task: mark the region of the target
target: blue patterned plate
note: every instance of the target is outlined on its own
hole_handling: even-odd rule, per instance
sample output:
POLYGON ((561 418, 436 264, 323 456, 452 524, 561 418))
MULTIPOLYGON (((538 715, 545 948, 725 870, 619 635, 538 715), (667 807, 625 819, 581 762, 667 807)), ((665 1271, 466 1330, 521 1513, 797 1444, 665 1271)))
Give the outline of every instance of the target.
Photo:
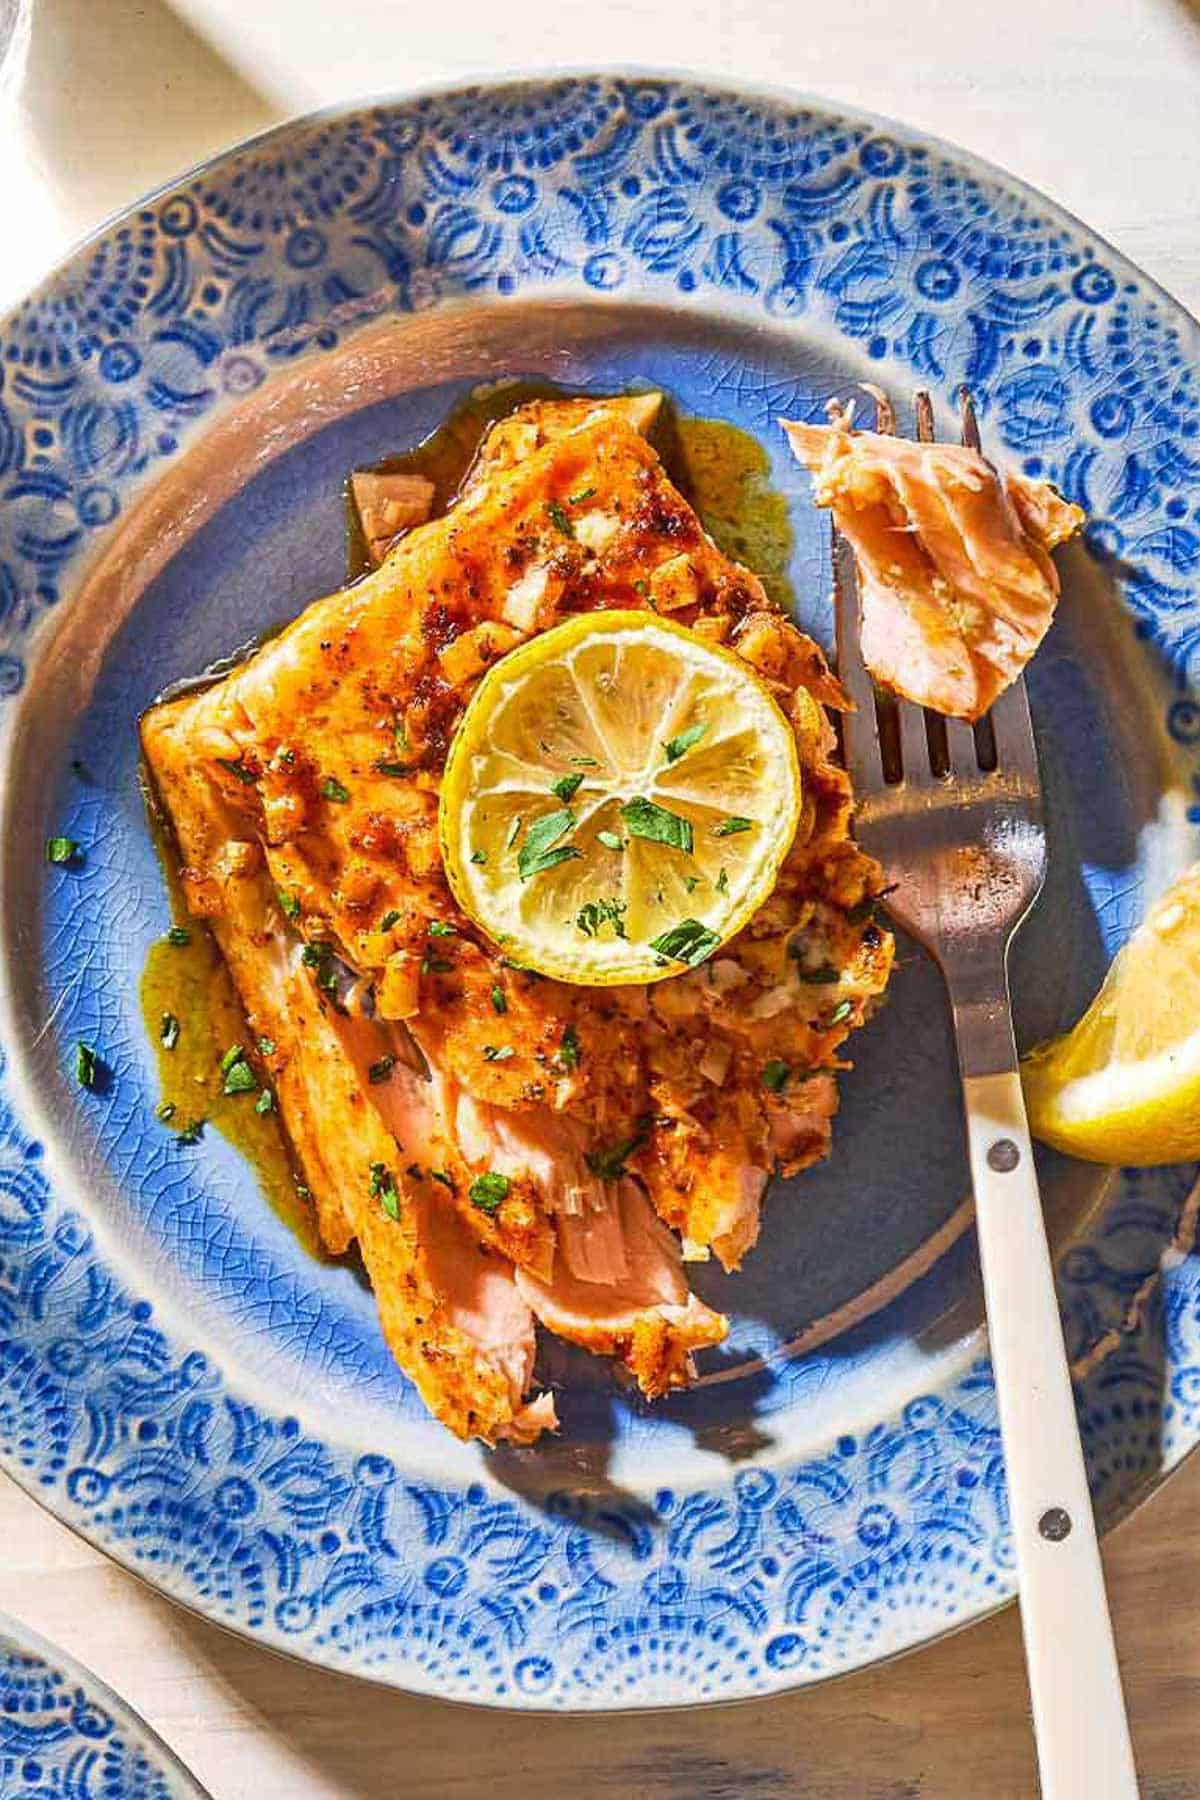
POLYGON ((0 1800, 180 1800, 206 1800, 206 1794, 171 1751, 117 1695, 89 1671, 16 1620, 0 1614, 0 1800))
MULTIPOLYGON (((980 1323, 953 1059, 937 976, 905 951, 888 1007, 857 1041, 831 1163, 776 1194, 744 1275, 701 1278, 735 1329, 695 1392, 649 1410, 583 1355, 548 1346, 544 1373, 561 1387, 562 1437, 532 1451, 485 1455, 434 1428, 384 1350, 371 1297, 350 1267, 316 1263, 262 1200, 249 1170, 215 1133, 188 1147, 156 1124, 154 1059, 138 1011, 138 973, 169 916, 138 793, 134 718, 151 697, 341 579, 340 483, 347 469, 418 441, 478 382, 533 373, 601 392, 651 378, 684 408, 756 433, 790 507, 793 580, 803 623, 829 637, 827 540, 774 424, 864 380, 976 390, 989 443, 1086 504, 1093 524, 1067 562, 1066 598, 1030 677, 1053 823, 1051 886, 1021 942, 1014 982, 1025 1042, 1071 1020, 1155 888, 1194 852, 1200 736, 1200 617, 1191 590, 1200 555, 1200 340, 1180 309, 1083 227, 1007 177, 899 128, 811 103, 660 78, 597 75, 437 94, 290 124, 205 168, 108 225, 0 327, 0 686, 4 694, 0 1155, 0 1457, 27 1490, 120 1561, 218 1621, 320 1663, 422 1691, 517 1707, 596 1708, 743 1696, 822 1678, 918 1643, 1008 1598, 1014 1582, 994 1396, 980 1323), (72 1084, 72 1045, 95 1042, 112 1074, 98 1094, 72 1084), (78 867, 46 867, 42 840, 57 831, 85 846, 78 867)), ((1044 1158, 1042 1171, 1097 1503, 1110 1520, 1165 1474, 1200 1436, 1200 1261, 1173 1242, 1191 1171, 1120 1176, 1044 1158)))

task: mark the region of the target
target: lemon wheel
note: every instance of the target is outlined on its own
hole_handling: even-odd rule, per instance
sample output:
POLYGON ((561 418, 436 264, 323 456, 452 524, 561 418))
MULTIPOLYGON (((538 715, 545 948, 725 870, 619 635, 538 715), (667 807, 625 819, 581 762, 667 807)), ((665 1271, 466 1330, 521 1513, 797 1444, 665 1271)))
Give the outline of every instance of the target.
POLYGON ((446 873, 459 905, 511 958, 554 978, 581 984, 649 983, 698 965, 743 925, 769 895, 796 830, 802 789, 793 730, 769 692, 740 658, 649 611, 607 611, 575 616, 514 650, 488 672, 473 696, 451 746, 442 785, 440 825, 446 873))
POLYGON ((1022 1067, 1031 1130, 1049 1144, 1084 1159, 1116 1165, 1147 1166, 1200 1158, 1200 867, 1198 863, 1179 878, 1151 909, 1145 921, 1118 954, 1097 997, 1077 1025, 1063 1037, 1033 1052, 1022 1067))

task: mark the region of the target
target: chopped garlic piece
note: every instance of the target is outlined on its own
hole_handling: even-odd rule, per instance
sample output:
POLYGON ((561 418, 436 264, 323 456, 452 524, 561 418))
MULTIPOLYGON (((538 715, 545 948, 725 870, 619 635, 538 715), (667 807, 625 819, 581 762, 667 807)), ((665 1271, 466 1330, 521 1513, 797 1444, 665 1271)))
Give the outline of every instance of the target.
POLYGON ((696 603, 701 597, 700 580, 688 556, 681 554, 660 565, 650 577, 650 592, 653 605, 660 612, 670 612, 696 603))
POLYGON ((705 1079, 718 1086, 724 1083, 732 1057, 732 1045, 720 1040, 714 1040, 706 1048, 705 1052, 698 1065, 699 1072, 705 1079))
POLYGON ((574 534, 578 542, 594 554, 601 554, 607 547, 620 528, 620 520, 618 515, 595 509, 573 520, 574 534))
POLYGON ((520 641, 520 633, 503 623, 485 620, 446 645, 438 654, 446 679, 456 687, 475 677, 520 641))
POLYGON ((535 565, 526 571, 509 590, 502 607, 503 616, 510 625, 522 632, 530 632, 535 628, 541 603, 546 594, 549 582, 549 569, 544 565, 535 565))

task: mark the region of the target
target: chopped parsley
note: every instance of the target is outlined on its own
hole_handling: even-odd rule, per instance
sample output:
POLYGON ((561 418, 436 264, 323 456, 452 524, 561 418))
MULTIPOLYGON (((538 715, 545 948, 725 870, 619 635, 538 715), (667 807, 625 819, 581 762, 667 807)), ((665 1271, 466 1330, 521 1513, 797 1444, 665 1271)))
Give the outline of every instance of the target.
POLYGON ((400 1211, 400 1200, 393 1176, 382 1162, 373 1162, 370 1166, 369 1194, 378 1200, 382 1208, 391 1219, 398 1220, 400 1211))
POLYGON ((273 1112, 274 1102, 272 1091, 268 1088, 264 1088, 261 1092, 255 1105, 255 1112, 259 1115, 264 1116, 273 1112))
POLYGON ((619 1180, 625 1173, 626 1160, 645 1142, 645 1131, 640 1131, 634 1135, 613 1145, 586 1154, 585 1159, 590 1172, 602 1181, 609 1182, 619 1180))
POLYGON ((455 1185, 453 1180, 445 1171, 437 1170, 431 1168, 429 1172, 430 1178, 438 1182, 453 1193, 455 1190, 455 1185))
POLYGON ((45 841, 45 859, 48 863, 61 866, 69 865, 76 861, 80 850, 80 844, 71 837, 55 835, 45 841))
POLYGON ((692 874, 685 877, 685 887, 686 891, 689 895, 693 893, 700 883, 701 878, 697 875, 692 874))
POLYGON ((845 915, 848 922, 854 924, 862 923, 870 918, 876 906, 883 903, 896 889, 898 884, 892 883, 885 886, 875 893, 867 895, 852 907, 847 910, 845 915))
POLYGON ((166 932, 166 940, 171 946, 182 947, 189 945, 191 941, 191 934, 188 928, 180 926, 173 926, 166 932))
POLYGON ((276 753, 275 760, 283 767, 290 769, 295 765, 295 751, 290 748, 279 748, 276 753))
POLYGON ((257 778, 255 772, 242 761, 235 761, 223 758, 216 758, 218 764, 245 786, 254 784, 257 778))
POLYGON ((193 1118, 177 1133, 177 1141, 184 1145, 193 1145, 199 1142, 204 1130, 206 1122, 204 1118, 193 1118))
POLYGON ((254 1071, 244 1057, 232 1063, 225 1072, 223 1088, 224 1094, 230 1096, 252 1092, 258 1085, 254 1071))
POLYGON ((80 1041, 76 1043, 74 1057, 74 1067, 75 1079, 80 1086, 93 1091, 98 1085, 99 1074, 102 1066, 94 1048, 80 1041))
POLYGON ((472 852, 469 860, 473 864, 483 866, 487 861, 487 852, 482 849, 477 849, 472 852))
POLYGON ((258 1085, 253 1069, 246 1060, 243 1047, 239 1044, 230 1047, 221 1059, 220 1070, 224 1078, 223 1093, 228 1096, 252 1092, 258 1085))
POLYGON ((387 1081, 390 1077, 395 1065, 396 1058, 392 1054, 387 1054, 368 1067, 368 1079, 370 1084, 379 1085, 387 1081))
POLYGON ((257 1047, 260 1054, 265 1057, 269 1057, 275 1054, 276 1048, 275 1041, 268 1037, 263 1036, 258 1038, 257 1043, 257 1047))
POLYGON ((597 841, 604 847, 616 852, 622 852, 625 846, 625 841, 616 833, 606 829, 602 829, 597 832, 597 841))
POLYGON ((429 936, 444 937, 456 935, 456 928, 453 924, 439 920, 434 920, 429 922, 427 929, 429 936))
POLYGON ((483 1051, 484 1059, 489 1062, 497 1062, 509 1060, 515 1053, 511 1045, 501 1046, 485 1045, 483 1051))
POLYGON ((328 801, 339 803, 347 803, 350 797, 349 792, 337 777, 329 776, 322 781, 319 791, 321 797, 328 801))
POLYGON ((853 1010, 853 1003, 848 999, 843 999, 833 1010, 828 1021, 828 1028, 832 1028, 840 1024, 850 1017, 853 1010))
POLYGON ((688 918, 665 931, 651 941, 650 947, 665 958, 678 960, 694 968, 702 963, 720 943, 720 935, 693 918, 688 918))
POLYGON ((306 944, 301 955, 302 965, 313 970, 317 986, 324 993, 331 996, 336 995, 338 980, 338 962, 328 945, 318 942, 306 944))
POLYGON ((574 527, 568 515, 560 502, 553 500, 546 503, 545 510, 548 516, 557 529, 567 537, 574 538, 575 534, 574 527))
POLYGON ((623 916, 627 909, 627 904, 613 897, 584 903, 576 917, 577 928, 587 937, 596 937, 604 923, 612 923, 615 938, 625 939, 626 933, 623 916))
POLYGON ((551 791, 555 796, 565 803, 570 802, 582 783, 583 777, 581 773, 564 774, 552 784, 551 791))
POLYGON ((705 736, 709 724, 705 721, 695 724, 663 743, 668 764, 673 764, 681 758, 705 736))
POLYGON ((754 821, 748 818, 737 816, 728 816, 715 828, 715 836, 724 837, 750 831, 753 827, 754 821))
POLYGON ((577 505, 595 496, 597 489, 593 484, 568 496, 568 504, 577 505))
POLYGON ((277 889, 277 898, 281 909, 287 919, 295 919, 301 913, 301 905, 298 898, 281 889, 277 889))
POLYGON ((729 885, 727 871, 723 866, 719 872, 715 887, 716 892, 722 894, 727 894, 729 885))
POLYGON ((164 1049, 168 1051, 173 1051, 178 1043, 181 1029, 179 1019, 172 1012, 165 1012, 161 1015, 160 1026, 160 1041, 164 1049))
POLYGON ((522 825, 522 819, 520 815, 515 815, 506 836, 504 848, 508 850, 513 847, 520 833, 522 825))
POLYGON ((789 1065, 777 1058, 772 1058, 762 1068, 762 1080, 764 1085, 775 1094, 782 1093, 787 1083, 790 1073, 789 1065))
POLYGON ((599 766, 597 760, 589 756, 579 755, 573 755, 569 759, 572 764, 579 767, 588 767, 593 768, 599 766))
POLYGON ((569 1022, 563 1031, 557 1056, 564 1066, 571 1069, 577 1069, 580 1065, 582 1057, 581 1048, 574 1025, 569 1022))
POLYGON ((499 1015, 506 1014, 508 1009, 507 1000, 504 990, 499 984, 494 984, 491 989, 490 994, 491 1003, 494 1011, 499 1015))
POLYGON ((688 820, 667 810, 645 796, 636 796, 620 807, 621 816, 631 836, 661 843, 688 853, 693 850, 693 828, 688 820))
POLYGON ((644 579, 637 579, 632 584, 635 592, 644 598, 649 596, 650 592, 649 583, 644 579))
POLYGON ((471 1203, 480 1210, 489 1215, 494 1215, 511 1190, 511 1183, 508 1177, 498 1171, 489 1171, 473 1179, 468 1190, 471 1203))
POLYGON ((803 947, 799 940, 794 940, 789 947, 789 953, 797 965, 797 977, 801 982, 811 985, 834 985, 840 981, 840 971, 829 963, 813 966, 806 966, 798 959, 803 947))
MULTIPOLYGON (((405 777, 411 772, 410 765, 397 761, 381 759, 375 761, 372 765, 373 771, 386 777, 399 778, 405 777)), ((344 789, 338 794, 326 794, 325 797, 333 799, 348 799, 348 795, 344 789)), ((331 784, 325 783, 326 788, 331 784)), ((341 784, 333 784, 340 787, 341 784)))
POLYGON ((428 949, 422 959, 420 967, 422 975, 433 973, 442 974, 451 972, 454 966, 452 962, 446 958, 433 955, 428 949))
POLYGON ((575 827, 575 816, 565 807, 537 819, 530 827, 518 856, 518 869, 521 881, 526 880, 580 854, 577 848, 558 844, 558 840, 575 827))
POLYGON ((390 930, 399 923, 402 915, 398 910, 389 909, 380 920, 378 929, 385 932, 390 930))
POLYGON ((160 1122, 167 1123, 174 1117, 176 1106, 173 1101, 161 1101, 155 1110, 155 1116, 160 1122))

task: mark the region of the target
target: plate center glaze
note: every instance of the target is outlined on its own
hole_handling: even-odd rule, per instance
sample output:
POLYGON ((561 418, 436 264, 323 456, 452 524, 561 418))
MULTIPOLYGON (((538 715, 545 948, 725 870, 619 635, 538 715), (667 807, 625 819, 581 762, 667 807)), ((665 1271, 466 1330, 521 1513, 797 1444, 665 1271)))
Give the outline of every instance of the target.
MULTIPOLYGON (((202 437, 128 523, 96 580, 98 601, 77 611, 43 661, 23 707, 29 870, 46 831, 67 830, 87 846, 85 869, 48 884, 26 880, 24 902, 39 918, 35 952, 12 965, 31 1084, 59 1084, 76 1037, 95 1042, 115 1074, 105 1102, 67 1090, 73 1179, 93 1187, 115 1242, 153 1259, 169 1292, 200 1322, 224 1365, 298 1388, 341 1423, 425 1425, 378 1332, 373 1304, 355 1267, 316 1264, 268 1207, 249 1168, 212 1131, 190 1148, 155 1121, 154 1055, 143 1028, 136 990, 148 945, 168 924, 165 889, 141 811, 135 719, 160 690, 290 617, 344 579, 343 481, 349 470, 417 444, 478 381, 534 374, 600 393, 659 383, 683 412, 727 420, 753 434, 771 456, 771 480, 788 498, 795 545, 790 574, 802 626, 830 641, 828 532, 776 424, 780 416, 816 416, 830 393, 846 393, 860 371, 804 335, 600 306, 460 310, 376 332, 307 368, 303 384, 269 386, 244 407, 220 444, 202 437), (80 981, 79 956, 103 959, 107 977, 99 989, 80 981)), ((927 1372, 921 1342, 951 1344, 980 1317, 964 1232, 970 1217, 951 1039, 938 974, 913 945, 902 945, 887 1006, 854 1043, 831 1160, 770 1193, 761 1241, 736 1277, 708 1264, 691 1270, 698 1291, 733 1318, 730 1342, 706 1361, 700 1387, 648 1416, 597 1360, 546 1339, 542 1371, 561 1388, 565 1436, 546 1456, 591 1446, 604 1462, 613 1436, 635 1447, 662 1426, 711 1450, 817 1440, 833 1419, 878 1402, 876 1362, 885 1354, 896 1401, 927 1372)), ((1026 1044, 1068 1022, 1087 999, 1105 963, 1080 873, 1099 828, 1088 802, 1098 772, 1071 765, 1081 741, 1097 757, 1095 721, 1123 680, 1119 660, 1082 665, 1070 595, 1034 676, 1053 837, 1049 889, 1021 944, 1015 983, 1019 1035, 1026 1044)), ((1044 1160, 1048 1210, 1057 1234, 1073 1229, 1101 1192, 1104 1178, 1044 1160)), ((1106 815, 1107 855, 1126 854, 1140 788, 1156 789, 1153 737, 1130 721, 1130 808, 1106 815)))

